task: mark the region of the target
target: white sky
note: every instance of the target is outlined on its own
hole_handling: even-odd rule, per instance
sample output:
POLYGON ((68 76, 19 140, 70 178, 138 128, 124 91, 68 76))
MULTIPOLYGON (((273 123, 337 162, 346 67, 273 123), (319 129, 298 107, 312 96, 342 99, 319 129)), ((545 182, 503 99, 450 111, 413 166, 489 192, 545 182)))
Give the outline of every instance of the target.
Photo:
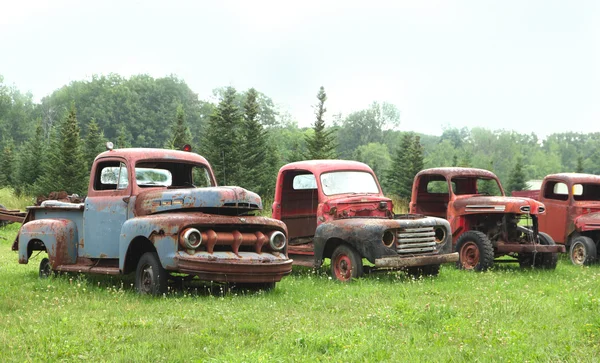
POLYGON ((157 78, 173 73, 184 79, 201 99, 209 99, 213 88, 230 85, 240 90, 254 87, 272 98, 305 127, 312 122, 318 87, 324 86, 329 98, 326 105, 331 115, 340 111, 344 114, 364 108, 374 100, 395 103, 401 112, 401 129, 440 135, 442 126, 502 128, 545 135, 554 132, 576 131, 585 132, 600 131, 600 1, 510 1, 305 1, 158 1, 67 1, 0 0, 0 75, 23 91, 31 91, 38 100, 71 81, 89 78, 93 74, 117 73, 126 76, 145 72, 157 78))

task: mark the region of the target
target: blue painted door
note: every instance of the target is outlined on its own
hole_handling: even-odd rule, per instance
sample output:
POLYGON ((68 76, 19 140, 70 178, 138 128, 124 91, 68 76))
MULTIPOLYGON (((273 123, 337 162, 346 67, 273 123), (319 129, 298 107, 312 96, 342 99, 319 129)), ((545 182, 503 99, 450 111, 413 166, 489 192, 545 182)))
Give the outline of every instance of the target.
POLYGON ((93 196, 88 196, 85 201, 84 220, 84 234, 83 247, 80 240, 79 256, 93 258, 119 258, 119 239, 122 226, 128 218, 128 206, 131 189, 127 167, 123 162, 108 161, 98 164, 95 172, 100 174, 95 178, 94 185, 95 191, 93 196))

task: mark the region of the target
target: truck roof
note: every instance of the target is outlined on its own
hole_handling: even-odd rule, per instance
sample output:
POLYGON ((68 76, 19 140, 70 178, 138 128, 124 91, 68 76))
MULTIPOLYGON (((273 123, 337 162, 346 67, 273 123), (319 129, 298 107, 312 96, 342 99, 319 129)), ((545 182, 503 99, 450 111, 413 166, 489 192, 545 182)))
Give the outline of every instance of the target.
POLYGON ((548 175, 544 178, 546 179, 550 178, 564 180, 573 183, 589 183, 600 184, 600 176, 592 174, 576 173, 559 173, 555 174, 548 175))
POLYGON ((440 167, 436 168, 432 168, 423 170, 418 173, 417 176, 425 175, 438 174, 442 175, 446 177, 451 178, 458 176, 481 176, 486 178, 490 178, 497 179, 496 175, 492 172, 484 169, 473 168, 455 167, 440 167))
POLYGON ((119 156, 135 162, 139 160, 158 159, 171 159, 181 161, 186 161, 196 163, 208 164, 207 160, 203 157, 196 153, 177 150, 150 148, 125 148, 121 149, 115 149, 106 151, 98 155, 95 160, 98 160, 107 157, 112 157, 119 156))
POLYGON ((372 169, 368 165, 361 162, 348 160, 305 160, 284 165, 280 170, 279 173, 289 170, 307 170, 313 173, 318 174, 331 171, 340 170, 357 170, 372 173, 372 169))

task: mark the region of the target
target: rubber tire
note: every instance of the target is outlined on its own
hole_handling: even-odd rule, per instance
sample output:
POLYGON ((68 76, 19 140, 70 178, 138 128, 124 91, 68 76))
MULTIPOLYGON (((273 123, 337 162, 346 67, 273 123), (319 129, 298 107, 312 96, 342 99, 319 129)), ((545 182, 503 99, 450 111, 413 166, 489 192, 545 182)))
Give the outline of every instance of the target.
POLYGON ((156 252, 146 252, 140 259, 137 265, 135 280, 135 286, 138 292, 143 295, 147 294, 148 295, 158 296, 167 292, 168 282, 168 273, 162 266, 156 252))
POLYGON ((427 265, 425 266, 411 267, 406 270, 409 275, 416 278, 420 277, 437 276, 439 273, 440 269, 440 265, 427 265))
POLYGON ((48 258, 44 258, 40 261, 39 270, 39 277, 42 279, 46 279, 53 275, 52 267, 51 266, 48 258))
POLYGON ((572 240, 569 252, 570 259, 573 264, 579 266, 586 266, 594 263, 597 259, 597 249, 596 245, 592 239, 586 236, 578 236, 572 240), (577 259, 574 258, 574 254, 578 254, 581 253, 583 254, 577 259))
POLYGON ((494 252, 492 244, 488 237, 483 233, 479 231, 467 231, 458 238, 455 251, 459 253, 459 260, 456 265, 459 269, 473 270, 479 272, 485 271, 493 266, 494 262, 494 252), (460 250, 464 248, 472 248, 475 247, 478 254, 475 265, 471 264, 467 265, 467 262, 463 262, 463 253, 467 252, 460 250))
POLYGON ((347 245, 342 244, 335 249, 331 257, 331 271, 332 277, 341 282, 348 282, 353 279, 360 278, 363 274, 363 269, 362 258, 355 249, 347 245))
MULTIPOLYGON (((537 254, 535 268, 552 270, 556 269, 557 264, 558 260, 558 253, 540 253, 542 254, 537 254)), ((541 245, 546 245, 555 246, 556 244, 552 237, 547 234, 543 232, 539 232, 538 237, 539 235, 539 241, 541 245)))

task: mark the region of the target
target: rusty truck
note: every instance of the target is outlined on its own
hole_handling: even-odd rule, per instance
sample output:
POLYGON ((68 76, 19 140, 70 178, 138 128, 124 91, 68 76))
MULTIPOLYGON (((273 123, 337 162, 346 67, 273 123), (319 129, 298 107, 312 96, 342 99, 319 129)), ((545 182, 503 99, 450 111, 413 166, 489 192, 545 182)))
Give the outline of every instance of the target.
POLYGON ((326 259, 331 259, 331 276, 340 281, 348 281, 361 276, 365 269, 403 269, 414 275, 437 275, 441 263, 458 261, 458 254, 452 252, 450 226, 444 219, 419 215, 394 215, 392 200, 384 196, 374 173, 368 165, 355 161, 333 160, 308 160, 285 165, 279 170, 271 216, 286 223, 289 234, 288 252, 295 264, 320 268, 326 259), (363 258, 369 261, 371 265, 363 266, 363 258))
POLYGON ((455 251, 459 253, 457 268, 484 271, 493 266, 495 262, 518 262, 522 268, 533 267, 547 269, 556 269, 558 254, 565 251, 564 246, 556 244, 551 236, 540 231, 538 216, 546 213, 544 204, 530 198, 507 197, 497 176, 488 170, 472 168, 443 167, 423 170, 415 175, 410 205, 410 212, 444 218, 449 221, 452 231, 452 237, 455 251), (509 257, 498 260, 502 256, 509 257))
POLYGON ((69 203, 47 200, 40 206, 29 207, 23 224, 12 247, 19 254, 19 263, 26 264, 35 251, 46 252, 48 257, 41 260, 38 272, 42 278, 55 271, 119 275, 135 272, 135 287, 140 293, 157 295, 166 292, 169 278, 198 276, 201 280, 246 285, 270 289, 284 276, 291 272, 292 261, 287 257, 287 230, 284 223, 270 218, 252 215, 263 207, 259 195, 239 187, 226 186, 218 187, 212 170, 206 159, 196 153, 172 150, 135 148, 114 150, 109 146, 109 150, 98 155, 92 165, 88 193, 83 203, 69 203))
POLYGON ((546 176, 543 181, 539 190, 514 191, 511 195, 531 197, 538 200, 546 206, 547 212, 539 216, 539 223, 540 229, 547 233, 558 243, 564 245, 568 248, 571 261, 576 265, 588 265, 597 261, 600 244, 600 176, 591 174, 573 173, 560 173, 546 176))

